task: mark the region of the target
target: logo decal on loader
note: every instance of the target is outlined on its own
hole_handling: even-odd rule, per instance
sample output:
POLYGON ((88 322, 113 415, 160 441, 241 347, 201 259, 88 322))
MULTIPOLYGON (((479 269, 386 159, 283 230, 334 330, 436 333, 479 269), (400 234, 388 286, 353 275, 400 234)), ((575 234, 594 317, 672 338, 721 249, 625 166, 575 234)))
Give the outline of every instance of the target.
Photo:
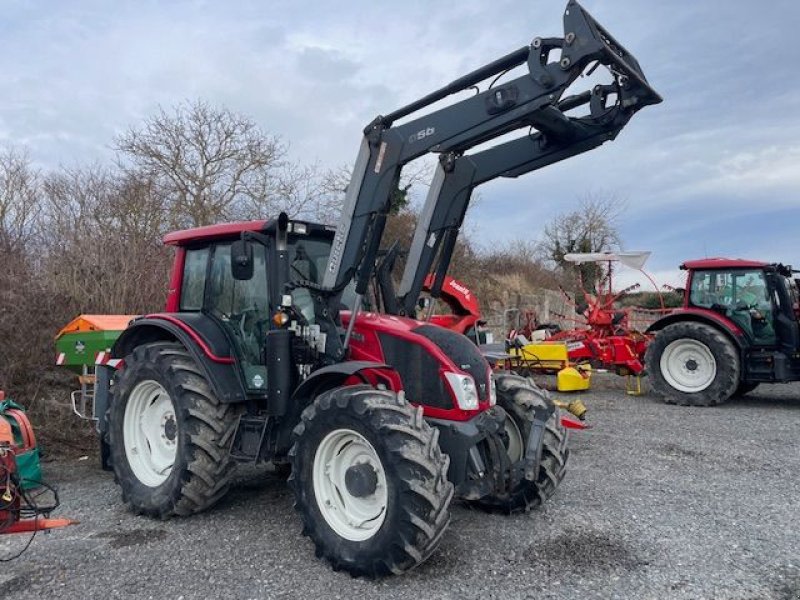
POLYGON ((435 127, 428 127, 425 129, 421 130, 414 134, 409 137, 409 143, 413 143, 424 139, 436 133, 435 127))

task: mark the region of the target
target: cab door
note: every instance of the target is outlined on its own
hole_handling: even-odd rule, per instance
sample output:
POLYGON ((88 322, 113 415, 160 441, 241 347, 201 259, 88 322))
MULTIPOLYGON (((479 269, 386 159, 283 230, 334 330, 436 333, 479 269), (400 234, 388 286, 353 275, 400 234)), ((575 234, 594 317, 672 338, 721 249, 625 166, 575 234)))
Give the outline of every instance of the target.
POLYGON ((221 242, 211 246, 204 296, 203 311, 214 319, 222 326, 234 349, 246 387, 251 392, 266 392, 268 381, 264 346, 270 322, 270 305, 267 256, 269 248, 262 244, 253 244, 253 277, 247 280, 238 280, 233 278, 231 267, 231 242, 221 242))

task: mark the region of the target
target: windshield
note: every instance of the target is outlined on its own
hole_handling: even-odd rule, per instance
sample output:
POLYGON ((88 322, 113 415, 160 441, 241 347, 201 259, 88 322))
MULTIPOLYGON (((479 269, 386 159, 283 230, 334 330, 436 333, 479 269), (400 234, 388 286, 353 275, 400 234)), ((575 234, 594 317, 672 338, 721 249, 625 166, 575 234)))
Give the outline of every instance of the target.
MULTIPOLYGON (((299 283, 306 281, 321 285, 325 270, 327 266, 333 238, 312 238, 297 236, 290 236, 288 245, 289 259, 289 277, 292 282, 299 283)), ((291 291, 292 302, 311 325, 315 323, 314 302, 310 292, 307 288, 300 287, 291 291)))
POLYGON ((288 245, 290 270, 289 279, 294 282, 309 281, 320 285, 327 265, 333 239, 327 239, 290 236, 288 245))

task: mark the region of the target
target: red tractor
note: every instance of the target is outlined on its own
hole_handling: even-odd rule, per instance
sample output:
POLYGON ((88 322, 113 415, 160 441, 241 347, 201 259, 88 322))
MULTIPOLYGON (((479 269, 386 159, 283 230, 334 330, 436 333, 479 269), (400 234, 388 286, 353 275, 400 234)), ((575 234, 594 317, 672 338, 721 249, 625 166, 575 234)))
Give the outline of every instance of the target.
POLYGON ((797 286, 791 267, 757 261, 710 258, 684 262, 680 268, 688 271, 683 306, 654 323, 647 331, 656 334, 647 351, 646 364, 653 388, 666 402, 680 405, 709 406, 723 403, 733 396, 748 393, 762 383, 800 381, 800 334, 797 286))
MULTIPOLYGON (((271 462, 291 470, 290 482, 306 533, 333 567, 366 577, 402 572, 424 561, 435 549, 449 521, 449 504, 454 496, 479 506, 508 513, 534 508, 551 496, 564 476, 568 454, 566 433, 548 396, 521 376, 493 373, 475 345, 458 333, 399 314, 365 313, 361 303, 373 278, 385 224, 404 164, 431 152, 441 155, 428 216, 443 215, 449 241, 441 248, 438 230, 415 236, 406 268, 423 264, 430 249, 447 260, 472 188, 499 175, 514 177, 594 148, 615 137, 637 110, 662 100, 646 81, 636 60, 572 0, 564 13, 565 37, 539 39, 400 109, 376 119, 367 126, 336 228, 281 216, 275 219, 225 224, 172 233, 164 241, 177 249, 165 312, 136 318, 118 338, 111 353, 118 367, 98 366, 94 400, 102 438, 123 497, 133 511, 159 518, 192 514, 212 506, 228 491, 235 462, 271 462), (520 66, 523 74, 420 116, 414 113, 520 66), (611 81, 576 96, 561 97, 584 71, 605 66, 611 81), (470 154, 469 149, 517 130, 522 137, 470 154)), ((412 281, 394 307, 416 306, 424 277, 412 281)), ((420 219, 425 231, 442 221, 420 219)))

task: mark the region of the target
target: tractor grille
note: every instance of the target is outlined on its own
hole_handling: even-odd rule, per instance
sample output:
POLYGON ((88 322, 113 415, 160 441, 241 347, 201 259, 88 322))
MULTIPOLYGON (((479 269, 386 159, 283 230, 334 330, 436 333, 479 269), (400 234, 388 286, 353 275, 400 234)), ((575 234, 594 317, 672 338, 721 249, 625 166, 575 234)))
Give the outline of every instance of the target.
POLYGON ((380 333, 379 336, 384 356, 385 362, 393 366, 401 376, 407 399, 412 402, 438 408, 448 409, 453 407, 452 399, 444 386, 444 382, 439 373, 440 363, 421 346, 389 334, 380 333))

